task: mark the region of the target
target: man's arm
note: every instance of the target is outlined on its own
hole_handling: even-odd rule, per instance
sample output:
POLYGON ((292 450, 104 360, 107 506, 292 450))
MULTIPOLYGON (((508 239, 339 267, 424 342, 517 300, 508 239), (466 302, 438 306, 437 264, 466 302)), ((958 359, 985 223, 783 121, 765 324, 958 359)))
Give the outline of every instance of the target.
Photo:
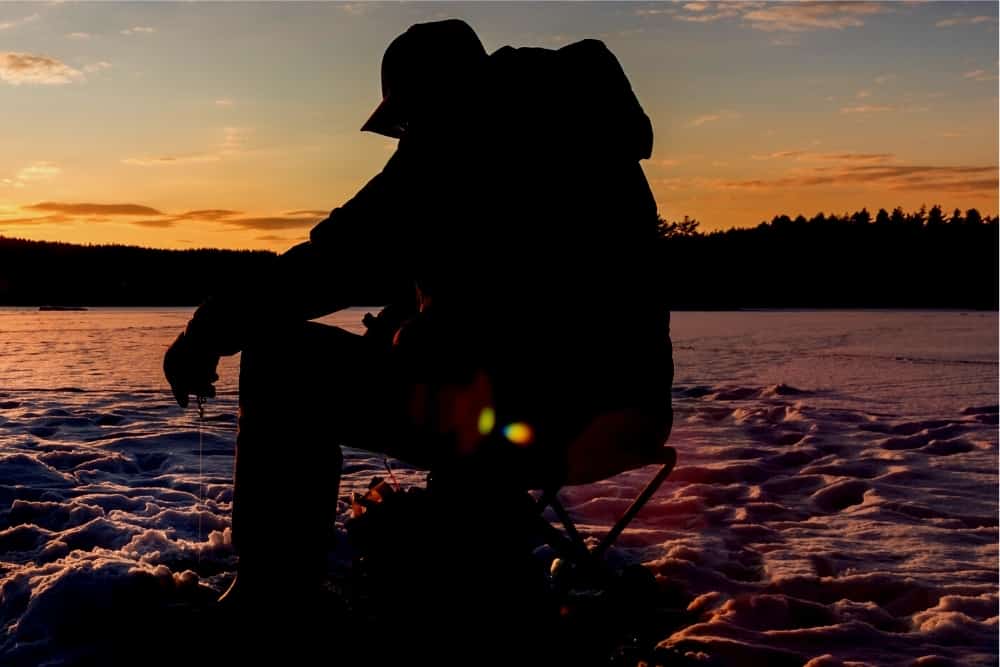
POLYGON ((233 354, 241 350, 253 336, 269 329, 322 316, 349 306, 391 302, 401 292, 412 288, 406 277, 408 273, 402 250, 406 245, 400 237, 399 210, 407 198, 405 190, 408 185, 406 152, 398 149, 382 171, 372 179, 351 199, 310 230, 310 240, 297 245, 277 257, 270 270, 260 276, 248 276, 208 300, 198 309, 187 327, 186 335, 200 347, 219 355, 233 354))

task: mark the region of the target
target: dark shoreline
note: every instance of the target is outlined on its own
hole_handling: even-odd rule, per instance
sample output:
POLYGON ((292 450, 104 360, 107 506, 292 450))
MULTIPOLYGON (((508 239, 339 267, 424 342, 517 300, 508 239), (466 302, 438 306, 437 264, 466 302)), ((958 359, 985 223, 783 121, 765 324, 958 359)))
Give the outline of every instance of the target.
MULTIPOLYGON (((776 309, 914 309, 996 311, 1000 308, 998 269, 1000 237, 996 218, 972 223, 860 222, 830 218, 814 221, 779 219, 753 227, 701 234, 693 223, 680 227, 661 223, 657 244, 656 281, 661 281, 670 310, 722 311, 776 309)), ((210 296, 246 284, 242 277, 266 275, 278 255, 268 251, 204 249, 168 250, 119 245, 79 245, 0 237, 0 306, 194 307, 210 296)), ((361 299, 373 303, 382 298, 375 291, 361 299)))

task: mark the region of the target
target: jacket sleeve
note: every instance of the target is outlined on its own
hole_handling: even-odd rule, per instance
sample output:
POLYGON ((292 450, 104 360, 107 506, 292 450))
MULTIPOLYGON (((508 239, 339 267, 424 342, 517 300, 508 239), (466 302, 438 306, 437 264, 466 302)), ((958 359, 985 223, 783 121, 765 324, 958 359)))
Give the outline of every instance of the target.
POLYGON ((406 278, 405 241, 399 237, 401 203, 408 199, 404 190, 409 181, 406 172, 408 157, 401 145, 383 170, 373 178, 353 197, 312 229, 308 240, 279 255, 263 275, 241 277, 199 307, 188 325, 187 334, 206 349, 221 355, 233 354, 243 349, 251 338, 270 329, 322 316, 350 306, 385 304, 413 288, 406 278))

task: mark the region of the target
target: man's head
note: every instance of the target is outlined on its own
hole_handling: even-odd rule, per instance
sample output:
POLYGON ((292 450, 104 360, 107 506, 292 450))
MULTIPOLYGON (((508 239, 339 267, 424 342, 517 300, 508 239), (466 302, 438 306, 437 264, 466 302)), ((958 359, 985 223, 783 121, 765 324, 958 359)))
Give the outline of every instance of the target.
POLYGON ((447 111, 461 96, 460 91, 465 88, 478 76, 488 56, 477 35, 469 25, 458 19, 447 20, 413 25, 389 45, 383 58, 381 72, 383 100, 361 129, 396 138, 400 138, 415 120, 447 111))

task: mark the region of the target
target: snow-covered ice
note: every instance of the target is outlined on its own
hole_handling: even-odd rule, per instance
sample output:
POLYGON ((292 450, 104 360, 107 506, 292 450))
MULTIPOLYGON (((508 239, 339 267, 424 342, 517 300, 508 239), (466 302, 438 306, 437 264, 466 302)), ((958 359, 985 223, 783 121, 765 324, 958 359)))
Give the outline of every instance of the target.
MULTIPOLYGON (((972 312, 783 311, 674 313, 676 424, 670 441, 680 454, 676 472, 618 541, 613 557, 646 564, 664 585, 679 587, 690 598, 694 623, 663 638, 663 645, 728 664, 889 665, 993 665, 998 660, 998 503, 997 314, 972 312)), ((190 310, 97 309, 85 312, 43 312, 0 308, 0 658, 4 665, 71 664, 99 651, 107 619, 154 619, 157 605, 197 605, 226 587, 235 567, 229 528, 237 359, 223 360, 219 397, 209 404, 204 422, 173 404, 159 370, 163 351, 185 322, 190 310)), ((584 535, 602 535, 652 473, 651 467, 562 492, 584 535)), ((348 450, 341 496, 362 488, 383 469, 382 457, 348 450)), ((362 311, 350 310, 324 320, 358 331, 362 311)), ((394 470, 402 483, 420 484, 424 474, 397 464, 394 470)))

